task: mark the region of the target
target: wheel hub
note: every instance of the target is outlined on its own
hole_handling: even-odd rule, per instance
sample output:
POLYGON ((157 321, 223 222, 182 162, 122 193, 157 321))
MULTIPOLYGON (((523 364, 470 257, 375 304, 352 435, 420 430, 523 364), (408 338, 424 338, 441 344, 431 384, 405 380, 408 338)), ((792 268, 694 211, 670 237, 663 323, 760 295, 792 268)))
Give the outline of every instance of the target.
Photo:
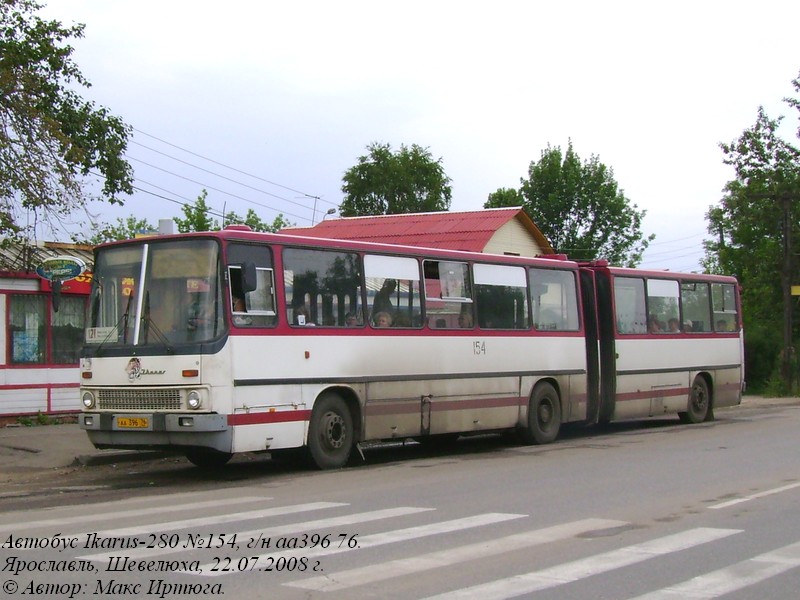
POLYGON ((329 413, 325 415, 325 425, 324 429, 325 433, 325 439, 329 447, 338 449, 342 447, 346 437, 346 433, 344 421, 340 415, 333 413, 329 413))

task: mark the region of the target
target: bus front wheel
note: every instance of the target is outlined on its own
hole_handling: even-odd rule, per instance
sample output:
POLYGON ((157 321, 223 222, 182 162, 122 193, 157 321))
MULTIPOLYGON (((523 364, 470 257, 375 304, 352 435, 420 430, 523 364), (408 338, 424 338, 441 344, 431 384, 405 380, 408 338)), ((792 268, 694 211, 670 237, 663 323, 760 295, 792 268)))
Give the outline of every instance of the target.
POLYGON ((233 454, 209 449, 195 449, 191 450, 187 450, 185 454, 186 458, 194 465, 202 469, 212 470, 221 468, 227 464, 232 457, 233 454))
POLYGON ((694 380, 690 392, 686 411, 678 413, 681 421, 685 423, 696 424, 707 420, 710 414, 710 395, 708 385, 704 377, 698 375, 694 380))
POLYGON ((354 444, 354 432, 352 414, 344 401, 339 395, 329 394, 318 399, 313 410, 309 425, 308 440, 308 447, 314 464, 321 469, 332 469, 345 467, 354 444))
POLYGON ((561 405, 557 390, 550 384, 545 382, 537 385, 533 392, 529 403, 527 425, 521 432, 523 441, 530 444, 544 444, 553 442, 559 433, 561 422, 561 405))

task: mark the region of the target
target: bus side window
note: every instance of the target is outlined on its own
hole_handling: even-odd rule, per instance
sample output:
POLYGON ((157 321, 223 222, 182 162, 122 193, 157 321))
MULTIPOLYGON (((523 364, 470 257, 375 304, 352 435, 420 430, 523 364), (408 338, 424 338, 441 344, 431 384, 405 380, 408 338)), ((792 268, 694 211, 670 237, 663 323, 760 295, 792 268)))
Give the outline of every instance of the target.
POLYGON ((421 327, 420 319, 421 309, 419 265, 415 258, 366 254, 364 258, 364 266, 369 322, 373 327, 421 327))
POLYGON ((731 332, 738 331, 738 310, 736 304, 736 295, 734 286, 730 284, 711 283, 711 290, 714 331, 719 332, 731 332))
POLYGON ((579 327, 577 291, 576 281, 574 272, 551 269, 533 268, 529 270, 531 299, 534 327, 541 331, 577 331, 579 327))
POLYGON ((617 331, 622 334, 643 334, 647 332, 647 315, 645 302, 644 279, 628 277, 614 277, 614 289, 617 331))
POLYGON ((711 331, 707 324, 710 322, 711 308, 709 285, 705 282, 682 281, 680 291, 681 303, 683 314, 683 330, 687 333, 701 333, 711 331))
POLYGON ((243 292, 242 279, 242 268, 237 265, 229 265, 228 269, 229 277, 229 291, 231 302, 231 309, 233 316, 233 324, 240 327, 262 327, 271 326, 276 323, 273 270, 268 268, 256 267, 256 287, 251 291, 243 292))
POLYGON ((287 322, 291 325, 301 326, 344 327, 362 323, 361 304, 361 264, 358 254, 350 252, 293 248, 286 248, 283 252, 284 271, 283 272, 287 322))
POLYGON ((468 264, 460 262, 429 260, 423 260, 425 309, 428 328, 435 329, 454 329, 471 326, 472 289, 470 284, 468 264), (459 324, 459 318, 463 315, 467 316, 462 317, 459 324), (466 325, 468 319, 471 325, 466 325))

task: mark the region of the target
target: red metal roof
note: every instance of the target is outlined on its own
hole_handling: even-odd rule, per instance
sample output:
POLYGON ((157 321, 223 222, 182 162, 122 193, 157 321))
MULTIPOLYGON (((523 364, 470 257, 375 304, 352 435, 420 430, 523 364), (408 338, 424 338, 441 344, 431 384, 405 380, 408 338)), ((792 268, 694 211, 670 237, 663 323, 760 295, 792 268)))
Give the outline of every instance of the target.
POLYGON ((520 207, 461 212, 439 212, 340 218, 325 220, 311 228, 284 228, 280 233, 335 239, 353 240, 478 252, 482 252, 498 229, 513 219, 517 219, 531 234, 544 254, 552 254, 553 250, 549 243, 533 222, 520 207))

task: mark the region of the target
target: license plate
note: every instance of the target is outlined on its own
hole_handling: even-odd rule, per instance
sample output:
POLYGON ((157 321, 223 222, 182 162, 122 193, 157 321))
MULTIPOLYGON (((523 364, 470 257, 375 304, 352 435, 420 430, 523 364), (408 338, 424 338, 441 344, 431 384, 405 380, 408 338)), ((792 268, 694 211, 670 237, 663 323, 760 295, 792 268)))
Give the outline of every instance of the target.
POLYGON ((141 417, 117 417, 117 426, 120 428, 132 428, 145 429, 149 427, 149 419, 141 417))

